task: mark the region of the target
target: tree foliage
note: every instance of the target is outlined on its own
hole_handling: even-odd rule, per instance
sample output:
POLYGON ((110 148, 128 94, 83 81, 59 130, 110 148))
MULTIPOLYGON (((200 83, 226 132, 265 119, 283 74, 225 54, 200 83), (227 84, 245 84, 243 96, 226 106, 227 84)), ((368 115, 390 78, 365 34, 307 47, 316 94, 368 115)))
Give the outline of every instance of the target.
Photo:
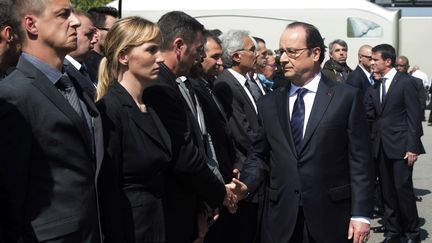
POLYGON ((94 7, 104 6, 105 5, 112 1, 113 0, 71 0, 71 2, 77 9, 81 10, 86 11, 91 8, 94 7))

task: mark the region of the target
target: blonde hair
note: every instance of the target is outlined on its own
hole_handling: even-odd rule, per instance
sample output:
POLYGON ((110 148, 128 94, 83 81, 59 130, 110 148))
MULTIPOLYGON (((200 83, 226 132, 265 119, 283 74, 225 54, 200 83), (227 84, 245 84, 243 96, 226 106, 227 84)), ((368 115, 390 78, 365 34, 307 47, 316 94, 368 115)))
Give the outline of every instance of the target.
POLYGON ((161 37, 159 29, 157 25, 143 18, 136 16, 119 19, 112 27, 107 34, 103 47, 104 53, 105 54, 99 66, 97 92, 96 100, 101 99, 108 91, 112 85, 118 78, 121 66, 119 60, 120 53, 126 52, 131 48, 142 45, 147 42, 155 42, 160 43, 161 37))

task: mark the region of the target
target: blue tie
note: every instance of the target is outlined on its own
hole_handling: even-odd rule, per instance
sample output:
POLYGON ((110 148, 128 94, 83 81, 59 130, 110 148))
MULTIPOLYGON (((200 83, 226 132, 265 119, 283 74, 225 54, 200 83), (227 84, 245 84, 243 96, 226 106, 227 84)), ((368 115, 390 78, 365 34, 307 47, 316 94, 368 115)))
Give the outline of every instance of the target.
POLYGON ((290 121, 292 135, 293 139, 296 149, 297 153, 299 153, 300 147, 303 137, 303 132, 305 113, 305 106, 303 98, 305 94, 306 94, 308 90, 304 88, 300 88, 296 91, 297 95, 297 98, 294 104, 294 105, 291 117, 291 123, 290 121))

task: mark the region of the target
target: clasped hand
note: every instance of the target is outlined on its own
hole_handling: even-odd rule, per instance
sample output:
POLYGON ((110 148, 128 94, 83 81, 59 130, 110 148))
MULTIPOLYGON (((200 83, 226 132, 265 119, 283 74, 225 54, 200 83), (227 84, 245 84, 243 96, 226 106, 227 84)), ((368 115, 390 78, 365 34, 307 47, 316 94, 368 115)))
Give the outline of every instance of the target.
POLYGON ((228 211, 231 213, 235 213, 237 210, 237 205, 238 201, 244 199, 247 195, 247 193, 248 189, 246 185, 239 180, 240 176, 240 172, 238 169, 234 169, 233 174, 234 172, 235 178, 233 178, 231 183, 225 185, 227 193, 223 204, 227 207, 228 211))

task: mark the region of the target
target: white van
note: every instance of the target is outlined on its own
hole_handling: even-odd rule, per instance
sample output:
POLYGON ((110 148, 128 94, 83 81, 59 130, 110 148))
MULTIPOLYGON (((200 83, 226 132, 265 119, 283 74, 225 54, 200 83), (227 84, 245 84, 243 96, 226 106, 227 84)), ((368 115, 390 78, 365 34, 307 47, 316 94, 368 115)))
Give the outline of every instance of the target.
MULTIPOLYGON (((413 27, 412 20, 405 20, 401 19, 399 10, 388 10, 365 0, 273 0, 269 1, 257 0, 224 0, 208 1, 186 0, 181 1, 173 0, 144 1, 139 0, 122 0, 121 8, 122 16, 138 15, 156 22, 164 13, 174 10, 183 11, 198 19, 208 29, 219 29, 224 32, 230 29, 240 29, 249 30, 253 36, 261 37, 267 42, 267 46, 272 49, 277 49, 280 36, 286 25, 294 21, 301 21, 311 23, 319 29, 327 44, 335 39, 344 39, 348 44, 348 65, 354 69, 357 64, 357 52, 359 47, 364 44, 369 44, 373 46, 384 43, 392 44, 401 54, 409 57, 412 65, 416 64, 420 65, 421 69, 429 74, 432 74, 432 66, 429 59, 432 55, 426 54, 432 50, 428 45, 432 37, 430 26, 420 26, 413 27), (406 26, 406 29, 401 30, 401 26, 406 26)), ((109 5, 118 8, 118 0, 109 5)))

